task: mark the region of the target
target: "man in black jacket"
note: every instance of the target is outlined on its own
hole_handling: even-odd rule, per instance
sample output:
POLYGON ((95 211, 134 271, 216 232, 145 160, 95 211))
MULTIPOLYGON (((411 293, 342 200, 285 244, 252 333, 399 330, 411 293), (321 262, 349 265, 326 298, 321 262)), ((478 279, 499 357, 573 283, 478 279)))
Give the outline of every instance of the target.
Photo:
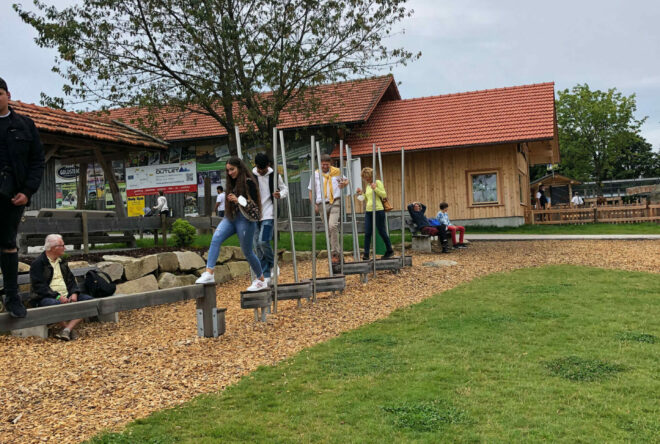
POLYGON ((16 241, 18 228, 24 209, 30 198, 40 186, 44 169, 44 150, 34 123, 31 119, 16 113, 9 107, 10 94, 6 82, 0 77, 0 215, 0 265, 3 275, 5 295, 5 306, 10 315, 17 318, 26 317, 26 310, 18 295, 17 275, 18 271, 18 257, 16 241))
POLYGON ((448 244, 448 234, 446 225, 442 224, 438 226, 432 226, 427 217, 425 216, 426 206, 419 202, 410 203, 407 208, 412 220, 422 234, 430 236, 438 236, 442 247, 442 253, 448 253, 450 252, 448 244))
MULTIPOLYGON (((65 247, 62 237, 56 233, 46 236, 45 251, 33 261, 30 270, 30 276, 32 292, 32 303, 38 307, 57 305, 93 299, 92 297, 81 293, 74 277, 67 264, 61 257, 65 251, 65 247)), ((76 319, 61 323, 63 329, 54 335, 59 339, 68 341, 72 339, 72 330, 82 319, 76 319)))

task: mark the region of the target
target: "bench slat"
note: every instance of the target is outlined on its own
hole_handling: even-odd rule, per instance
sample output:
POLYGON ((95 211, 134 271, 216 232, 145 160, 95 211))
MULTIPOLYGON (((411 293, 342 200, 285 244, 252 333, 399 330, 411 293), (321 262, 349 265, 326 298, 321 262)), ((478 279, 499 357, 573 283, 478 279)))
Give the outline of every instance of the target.
POLYGON ((98 315, 98 307, 99 299, 70 303, 53 306, 28 309, 26 317, 21 319, 12 318, 8 313, 0 313, 0 331, 8 331, 55 323, 61 321, 96 316, 98 315))
POLYGON ((149 306, 153 306, 188 300, 196 299, 204 297, 204 286, 195 284, 187 286, 142 293, 123 295, 116 295, 98 299, 99 305, 99 314, 105 314, 142 308, 149 306))

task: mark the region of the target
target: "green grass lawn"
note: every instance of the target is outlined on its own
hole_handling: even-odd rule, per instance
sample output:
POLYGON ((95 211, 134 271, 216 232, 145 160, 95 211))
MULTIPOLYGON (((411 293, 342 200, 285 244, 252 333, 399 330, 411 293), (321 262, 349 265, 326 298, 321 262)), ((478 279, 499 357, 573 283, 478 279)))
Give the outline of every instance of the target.
POLYGON ((660 436, 660 322, 660 281, 658 275, 569 266, 554 266, 490 275, 431 298, 422 303, 393 313, 390 317, 304 351, 278 365, 262 367, 222 393, 202 396, 177 408, 161 411, 131 424, 121 433, 98 436, 92 443, 328 442, 332 443, 391 442, 657 442, 660 436))
POLYGON ((624 224, 611 224, 601 223, 578 225, 525 225, 518 227, 466 227, 467 233, 482 234, 569 234, 573 235, 620 234, 660 234, 660 223, 646 222, 648 223, 624 224))

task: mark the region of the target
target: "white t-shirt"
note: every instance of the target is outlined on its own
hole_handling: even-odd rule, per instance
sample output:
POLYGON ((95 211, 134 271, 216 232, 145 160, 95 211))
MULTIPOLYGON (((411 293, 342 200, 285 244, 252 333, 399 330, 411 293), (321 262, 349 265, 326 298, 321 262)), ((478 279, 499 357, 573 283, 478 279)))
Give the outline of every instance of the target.
POLYGON ((216 202, 220 204, 218 207, 218 211, 225 211, 225 192, 221 192, 221 193, 217 195, 217 197, 216 202))
MULTIPOLYGON (((323 175, 319 176, 319 172, 320 171, 316 170, 313 178, 310 176, 310 181, 308 186, 308 190, 312 191, 312 180, 316 179, 315 180, 316 186, 315 195, 316 199, 316 203, 321 204, 321 193, 323 180, 322 176, 323 175)), ((340 182, 346 178, 341 175, 332 176, 331 180, 332 184, 333 200, 339 200, 341 196, 340 182)), ((330 183, 327 183, 326 192, 322 195, 326 195, 330 189, 330 183)), ((330 201, 326 198, 326 202, 330 201)))
POLYGON ((576 195, 572 198, 571 202, 575 205, 583 205, 584 203, 584 202, 583 198, 578 195, 576 195))

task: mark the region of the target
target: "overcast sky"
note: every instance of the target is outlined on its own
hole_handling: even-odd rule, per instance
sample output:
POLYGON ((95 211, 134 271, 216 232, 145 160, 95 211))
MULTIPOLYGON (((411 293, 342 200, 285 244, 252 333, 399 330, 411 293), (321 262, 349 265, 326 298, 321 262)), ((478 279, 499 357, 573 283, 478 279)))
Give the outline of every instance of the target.
MULTIPOLYGON (((416 14, 402 24, 406 34, 393 37, 392 46, 403 46, 413 51, 422 51, 422 59, 405 67, 396 67, 393 72, 403 98, 408 98, 535 83, 554 81, 556 90, 562 90, 586 82, 591 88, 604 90, 615 87, 626 95, 637 93, 638 117, 649 116, 642 133, 656 150, 660 148, 660 3, 656 0, 556 0, 552 2, 536 0, 411 0, 409 4, 416 14)), ((37 47, 33 40, 36 33, 11 10, 12 0, 0 0, 0 74, 8 83, 14 99, 39 104, 41 91, 57 96, 61 92, 62 80, 50 71, 56 52, 37 47)), ((76 0, 42 0, 57 6, 72 4, 76 0)), ((22 0, 25 5, 31 4, 30 0, 22 0)))

